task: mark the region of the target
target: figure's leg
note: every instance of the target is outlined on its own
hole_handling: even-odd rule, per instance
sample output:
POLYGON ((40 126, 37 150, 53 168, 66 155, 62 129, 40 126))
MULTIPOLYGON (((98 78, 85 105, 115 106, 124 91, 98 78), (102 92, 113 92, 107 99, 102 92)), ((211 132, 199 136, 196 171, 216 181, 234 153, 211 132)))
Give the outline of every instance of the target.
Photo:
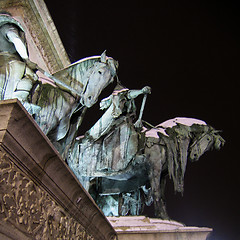
POLYGON ((119 214, 120 216, 124 216, 128 214, 130 210, 129 202, 130 198, 130 193, 121 193, 119 199, 119 209, 118 207, 119 214))
MULTIPOLYGON (((30 69, 27 67, 25 67, 25 64, 20 62, 18 62, 16 61, 14 65, 18 66, 19 68, 20 66, 23 68, 21 69, 26 71, 22 72, 21 71, 22 76, 18 76, 19 78, 17 82, 15 83, 15 87, 13 92, 12 94, 12 98, 18 98, 22 103, 28 112, 33 115, 39 112, 41 108, 38 106, 31 103, 30 103, 28 98, 31 90, 33 86, 33 83, 37 81, 38 79, 37 75, 30 69)), ((15 73, 11 73, 12 77, 17 74, 15 74, 15 73)))
POLYGON ((96 199, 95 200, 98 206, 103 212, 105 216, 119 216, 119 195, 117 194, 113 194, 115 195, 97 195, 96 199))
POLYGON ((144 196, 144 202, 147 206, 151 206, 153 202, 153 198, 151 192, 151 187, 147 188, 146 186, 142 186, 141 188, 143 192, 144 196))
POLYGON ((143 211, 143 205, 144 203, 142 202, 141 193, 140 189, 136 189, 135 191, 131 192, 130 207, 130 215, 136 216, 140 215, 143 211))
POLYGON ((16 89, 16 87, 20 80, 23 78, 25 70, 25 63, 16 60, 12 60, 5 65, 5 70, 3 74, 5 75, 4 91, 3 95, 3 99, 12 99, 17 97, 15 95, 14 97, 14 92, 16 89))

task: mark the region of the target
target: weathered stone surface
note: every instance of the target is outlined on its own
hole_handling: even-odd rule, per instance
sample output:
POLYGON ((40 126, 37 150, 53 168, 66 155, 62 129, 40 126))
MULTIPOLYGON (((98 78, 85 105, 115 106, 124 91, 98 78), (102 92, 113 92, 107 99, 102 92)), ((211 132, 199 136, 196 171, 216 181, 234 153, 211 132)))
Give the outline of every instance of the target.
POLYGON ((0 102, 0 180, 1 184, 0 195, 0 235, 1 239, 114 239, 116 235, 115 232, 105 217, 98 208, 88 193, 84 190, 48 139, 41 131, 33 119, 21 105, 18 100, 8 100, 0 102))

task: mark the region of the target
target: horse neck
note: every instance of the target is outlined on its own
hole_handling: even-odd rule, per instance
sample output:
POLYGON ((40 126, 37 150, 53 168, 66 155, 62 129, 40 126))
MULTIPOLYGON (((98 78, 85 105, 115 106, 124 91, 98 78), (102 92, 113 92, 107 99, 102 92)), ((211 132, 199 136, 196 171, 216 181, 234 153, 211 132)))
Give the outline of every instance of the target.
POLYGON ((84 91, 88 82, 88 77, 90 72, 94 65, 94 63, 98 61, 97 57, 96 59, 91 59, 81 60, 58 72, 54 74, 54 76, 72 88, 80 94, 84 91))

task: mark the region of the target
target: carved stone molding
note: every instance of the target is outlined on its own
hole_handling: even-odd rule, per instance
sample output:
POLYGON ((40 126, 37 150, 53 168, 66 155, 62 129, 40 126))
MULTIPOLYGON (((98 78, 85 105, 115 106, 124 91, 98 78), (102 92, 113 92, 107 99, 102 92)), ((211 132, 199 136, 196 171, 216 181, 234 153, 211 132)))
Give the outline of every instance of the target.
POLYGON ((100 239, 116 239, 116 233, 109 222, 98 208, 90 196, 83 188, 47 138, 41 131, 32 118, 22 106, 18 100, 6 100, 0 102, 0 239, 100 239))
POLYGON ((0 231, 2 235, 7 235, 9 238, 9 232, 6 226, 10 226, 15 229, 14 236, 15 234, 15 239, 21 239, 23 235, 27 238, 33 238, 37 240, 46 239, 94 239, 91 235, 87 233, 86 229, 73 218, 69 214, 69 213, 60 206, 50 197, 48 193, 43 190, 26 175, 17 168, 10 156, 4 149, 0 147, 0 183, 1 187, 0 200, 0 217, 1 221, 0 226, 0 231))
POLYGON ((59 36, 55 26, 46 6, 43 0, 5 0, 0 2, 0 9, 8 12, 21 23, 25 31, 29 49, 30 57, 31 60, 36 62, 43 68, 51 73, 55 72, 69 65, 70 63, 69 59, 62 43, 59 36))

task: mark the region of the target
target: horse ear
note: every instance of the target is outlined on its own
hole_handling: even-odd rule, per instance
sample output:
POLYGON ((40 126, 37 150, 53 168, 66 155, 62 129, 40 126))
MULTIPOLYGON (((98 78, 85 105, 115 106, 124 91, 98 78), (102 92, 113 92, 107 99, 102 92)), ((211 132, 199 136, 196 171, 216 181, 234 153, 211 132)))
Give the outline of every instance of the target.
POLYGON ((213 133, 216 134, 224 132, 221 130, 214 130, 213 133))
POLYGON ((102 63, 106 63, 107 62, 106 49, 101 55, 101 61, 102 63))

